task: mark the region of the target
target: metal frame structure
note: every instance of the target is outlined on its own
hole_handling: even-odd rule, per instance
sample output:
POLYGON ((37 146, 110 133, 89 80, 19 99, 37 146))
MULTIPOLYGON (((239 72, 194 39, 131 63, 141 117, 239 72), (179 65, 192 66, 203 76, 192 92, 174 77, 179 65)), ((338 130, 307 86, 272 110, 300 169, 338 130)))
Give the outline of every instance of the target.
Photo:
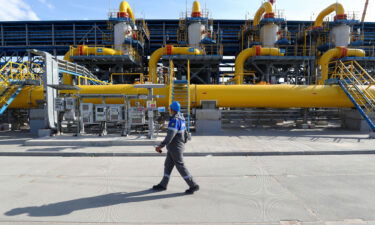
MULTIPOLYGON (((85 21, 30 21, 8 22, 0 22, 0 64, 3 64, 10 60, 14 61, 14 59, 21 62, 25 57, 29 56, 27 50, 32 49, 36 49, 48 52, 56 56, 62 56, 69 50, 70 46, 74 46, 82 44, 89 45, 104 45, 108 44, 108 37, 111 37, 111 31, 108 25, 108 20, 89 20, 85 21)), ((177 33, 179 25, 179 20, 146 20, 150 32, 149 51, 145 51, 145 56, 166 44, 177 44, 177 33)), ((241 49, 240 33, 241 27, 247 21, 243 20, 213 20, 214 30, 220 30, 221 42, 223 49, 223 55, 232 57, 238 54, 241 49)), ((363 43, 369 56, 375 56, 375 21, 354 26, 354 30, 360 29, 364 35, 363 43)), ((287 21, 286 25, 291 36, 297 36, 304 27, 312 26, 312 21, 287 21)), ((220 67, 226 67, 227 73, 233 60, 224 59, 220 67)), ((192 61, 192 68, 194 67, 192 61)), ((293 46, 292 42, 291 51, 293 46)))

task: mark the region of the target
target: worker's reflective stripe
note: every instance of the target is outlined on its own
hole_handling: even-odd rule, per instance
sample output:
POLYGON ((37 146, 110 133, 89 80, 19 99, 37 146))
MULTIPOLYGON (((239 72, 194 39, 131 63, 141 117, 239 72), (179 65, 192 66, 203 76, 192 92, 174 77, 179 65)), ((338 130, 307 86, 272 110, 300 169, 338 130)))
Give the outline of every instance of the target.
POLYGON ((170 175, 166 174, 164 174, 164 177, 170 178, 170 175))
POLYGON ((190 179, 192 177, 190 175, 182 177, 186 180, 186 179, 190 179))
POLYGON ((170 127, 168 127, 168 130, 178 131, 178 129, 170 127))

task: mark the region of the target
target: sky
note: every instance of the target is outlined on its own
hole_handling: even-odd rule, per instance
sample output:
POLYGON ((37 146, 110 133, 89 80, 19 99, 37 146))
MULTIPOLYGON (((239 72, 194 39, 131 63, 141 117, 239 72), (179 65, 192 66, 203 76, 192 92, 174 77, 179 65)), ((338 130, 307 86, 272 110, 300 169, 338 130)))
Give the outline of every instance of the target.
MULTIPOLYGON (((0 21, 41 20, 76 20, 107 19, 109 12, 117 9, 122 0, 0 0, 1 9, 0 12, 0 21)), ((283 10, 284 16, 287 20, 314 20, 321 10, 333 3, 338 2, 343 4, 347 13, 357 15, 357 19, 360 19, 363 9, 365 0, 276 0, 276 9, 283 10)), ((156 19, 175 19, 179 18, 182 12, 186 11, 186 5, 190 11, 193 0, 128 0, 137 18, 156 19)), ((213 19, 251 19, 264 0, 201 0, 201 5, 209 10, 213 19)), ((370 0, 366 21, 375 22, 375 4, 375 0, 370 0)))

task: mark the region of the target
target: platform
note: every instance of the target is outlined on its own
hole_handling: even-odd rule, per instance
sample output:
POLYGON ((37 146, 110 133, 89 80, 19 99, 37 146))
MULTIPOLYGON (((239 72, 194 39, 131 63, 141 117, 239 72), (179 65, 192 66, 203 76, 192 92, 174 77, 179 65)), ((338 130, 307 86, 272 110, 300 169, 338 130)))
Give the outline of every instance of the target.
POLYGON ((95 56, 91 55, 89 56, 72 56, 71 58, 74 62, 81 63, 87 63, 102 64, 106 65, 108 64, 115 63, 125 65, 138 65, 141 63, 132 57, 128 55, 111 55, 95 56))

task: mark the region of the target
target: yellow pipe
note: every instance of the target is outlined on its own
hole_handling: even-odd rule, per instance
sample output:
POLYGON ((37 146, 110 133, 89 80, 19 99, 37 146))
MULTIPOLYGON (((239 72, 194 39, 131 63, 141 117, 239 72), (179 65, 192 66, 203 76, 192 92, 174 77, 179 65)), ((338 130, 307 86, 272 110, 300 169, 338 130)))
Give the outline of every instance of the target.
POLYGON ((322 11, 320 13, 317 17, 314 24, 314 27, 322 27, 323 25, 323 21, 326 16, 335 11, 336 12, 336 16, 343 16, 345 15, 345 11, 343 5, 339 3, 334 3, 326 8, 322 11))
POLYGON ((235 76, 236 84, 243 84, 244 70, 244 65, 246 61, 249 57, 252 57, 258 55, 265 56, 263 55, 278 56, 283 56, 284 54, 280 52, 280 49, 276 48, 263 48, 260 46, 254 46, 251 48, 246 49, 240 53, 237 57, 235 61, 235 76))
POLYGON ((127 13, 129 17, 130 18, 134 21, 135 21, 135 17, 133 12, 128 2, 127 1, 123 1, 120 3, 119 12, 122 13, 127 13))
MULTIPOLYGON (((123 52, 110 48, 94 47, 90 47, 83 45, 84 46, 80 46, 77 48, 72 48, 65 54, 64 59, 64 60, 72 62, 71 57, 71 56, 82 55, 123 55, 123 52)), ((68 74, 63 74, 63 84, 65 84, 72 85, 73 83, 72 75, 68 74)))
POLYGON ((173 47, 172 45, 168 45, 165 47, 157 49, 159 50, 154 51, 152 55, 150 56, 149 65, 149 77, 153 83, 157 83, 158 79, 157 72, 157 64, 160 59, 163 55, 202 55, 203 53, 200 49, 188 47, 173 47))
POLYGON ((331 49, 324 54, 323 55, 320 59, 319 64, 321 68, 321 78, 318 82, 318 84, 323 85, 326 79, 327 80, 328 79, 329 63, 334 59, 336 59, 346 57, 365 57, 365 51, 361 49, 350 49, 343 47, 337 47, 332 49, 331 49))
POLYGON ((264 13, 269 14, 274 13, 273 11, 273 7, 271 3, 269 2, 265 2, 257 11, 253 21, 253 25, 254 27, 258 25, 259 25, 259 24, 264 13))
MULTIPOLYGON (((281 108, 289 108, 293 107, 310 108, 320 107, 327 108, 331 107, 336 108, 347 108, 354 107, 341 88, 337 85, 265 85, 191 85, 190 88, 192 107, 200 107, 203 101, 216 101, 218 107, 258 107, 281 108)), ((147 94, 147 90, 135 88, 133 85, 117 85, 103 86, 85 85, 80 87, 79 94, 125 94, 129 95, 140 94, 147 94)), ((39 86, 37 87, 25 87, 20 94, 10 106, 10 108, 34 108, 38 106, 38 102, 43 102, 44 98, 43 87, 39 86)), ((169 86, 163 88, 154 90, 156 95, 164 95, 165 97, 157 100, 158 106, 168 106, 169 86)), ((123 99, 107 99, 106 104, 123 104, 123 99)), ((96 99, 86 99, 85 102, 90 102, 96 104, 102 104, 102 98, 96 99)), ((375 95, 375 87, 371 86, 366 90, 375 95)), ((79 93, 76 91, 64 91, 64 93, 79 93)), ((364 86, 363 89, 368 88, 364 86)))
POLYGON ((194 1, 193 4, 191 17, 200 17, 202 16, 201 11, 201 6, 199 1, 194 1))

